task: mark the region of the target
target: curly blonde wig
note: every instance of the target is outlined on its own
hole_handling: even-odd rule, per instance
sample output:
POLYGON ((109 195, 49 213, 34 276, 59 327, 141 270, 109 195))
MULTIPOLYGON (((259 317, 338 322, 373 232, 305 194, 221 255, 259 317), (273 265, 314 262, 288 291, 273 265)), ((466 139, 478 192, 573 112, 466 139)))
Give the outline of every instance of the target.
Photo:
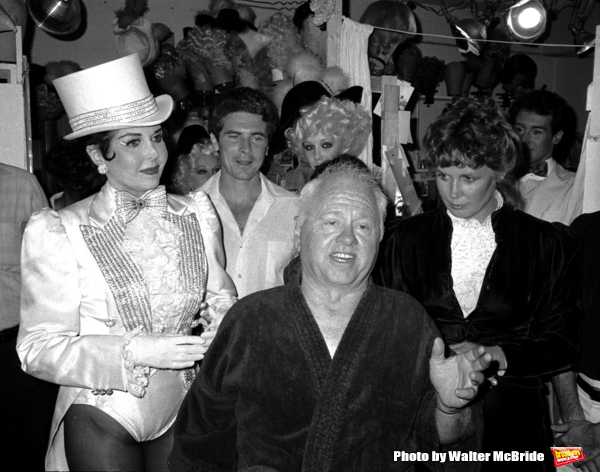
POLYGON ((302 108, 300 112, 301 116, 296 122, 287 136, 293 151, 300 157, 304 156, 302 142, 311 136, 319 134, 341 140, 342 144, 341 149, 348 154, 356 156, 364 149, 371 127, 371 118, 369 114, 360 104, 356 104, 349 100, 341 100, 334 98, 322 97, 319 101, 310 106, 302 108))

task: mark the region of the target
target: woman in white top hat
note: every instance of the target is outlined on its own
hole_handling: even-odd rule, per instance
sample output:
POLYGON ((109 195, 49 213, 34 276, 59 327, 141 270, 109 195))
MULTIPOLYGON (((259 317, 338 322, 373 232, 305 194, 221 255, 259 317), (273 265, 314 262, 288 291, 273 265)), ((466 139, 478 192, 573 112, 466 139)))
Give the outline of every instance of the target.
POLYGON ((135 54, 57 79, 54 83, 67 112, 73 132, 65 139, 86 139, 89 157, 107 177, 107 183, 97 194, 57 212, 46 208, 32 217, 24 233, 22 267, 22 312, 17 348, 25 371, 36 377, 61 385, 55 411, 46 464, 47 470, 167 470, 166 459, 172 444, 171 428, 183 398, 194 377, 194 363, 202 358, 215 334, 214 329, 235 300, 235 288, 223 268, 224 257, 218 219, 207 195, 199 191, 194 199, 166 194, 159 181, 167 156, 161 125, 169 116, 174 104, 168 94, 154 98, 147 87, 139 57, 135 54), (201 336, 190 336, 191 329, 203 318, 207 325, 201 336))

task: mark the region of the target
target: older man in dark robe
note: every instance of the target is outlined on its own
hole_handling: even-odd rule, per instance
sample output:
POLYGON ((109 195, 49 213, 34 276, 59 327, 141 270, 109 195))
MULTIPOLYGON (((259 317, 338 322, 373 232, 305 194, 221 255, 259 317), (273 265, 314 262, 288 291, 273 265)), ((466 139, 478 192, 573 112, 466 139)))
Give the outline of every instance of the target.
MULTIPOLYGON (((296 471, 375 472, 398 470, 420 470, 419 459, 435 470, 442 470, 441 456, 433 455, 453 448, 476 451, 481 421, 480 410, 465 405, 474 397, 492 356, 481 347, 447 359, 435 325, 418 302, 405 294, 374 285, 369 279, 382 235, 386 199, 369 171, 345 164, 334 165, 302 189, 296 235, 301 255, 301 271, 286 285, 247 296, 231 308, 201 366, 200 373, 184 401, 175 424, 175 440, 169 463, 170 470, 219 471, 258 470, 296 471)), ((456 464, 458 471, 477 470, 478 462, 456 464)))

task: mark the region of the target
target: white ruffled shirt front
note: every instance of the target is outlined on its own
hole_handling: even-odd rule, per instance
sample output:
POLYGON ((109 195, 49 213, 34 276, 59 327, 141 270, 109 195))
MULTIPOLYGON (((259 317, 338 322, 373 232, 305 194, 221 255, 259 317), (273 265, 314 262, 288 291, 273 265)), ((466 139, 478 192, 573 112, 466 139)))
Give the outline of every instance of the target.
MULTIPOLYGON (((451 257, 452 263, 451 274, 454 284, 454 291, 465 318, 474 310, 477 304, 484 277, 491 258, 497 246, 491 220, 491 214, 481 223, 475 218, 466 219, 454 217, 448 210, 453 226, 451 245, 451 257)), ((502 207, 504 201, 500 193, 496 190, 495 195, 497 204, 496 210, 502 207)))

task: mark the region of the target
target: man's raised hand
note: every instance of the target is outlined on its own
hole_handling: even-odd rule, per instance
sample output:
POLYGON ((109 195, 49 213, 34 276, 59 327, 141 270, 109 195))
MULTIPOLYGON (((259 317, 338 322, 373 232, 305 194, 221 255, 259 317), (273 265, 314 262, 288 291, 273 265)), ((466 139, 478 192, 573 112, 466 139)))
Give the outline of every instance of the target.
POLYGON ((430 367, 430 378, 438 396, 439 408, 447 412, 462 408, 476 397, 478 387, 486 380, 483 372, 490 364, 492 360, 492 355, 486 351, 484 346, 479 346, 457 355, 446 358, 444 354, 445 345, 441 338, 435 338, 429 363, 430 367))

